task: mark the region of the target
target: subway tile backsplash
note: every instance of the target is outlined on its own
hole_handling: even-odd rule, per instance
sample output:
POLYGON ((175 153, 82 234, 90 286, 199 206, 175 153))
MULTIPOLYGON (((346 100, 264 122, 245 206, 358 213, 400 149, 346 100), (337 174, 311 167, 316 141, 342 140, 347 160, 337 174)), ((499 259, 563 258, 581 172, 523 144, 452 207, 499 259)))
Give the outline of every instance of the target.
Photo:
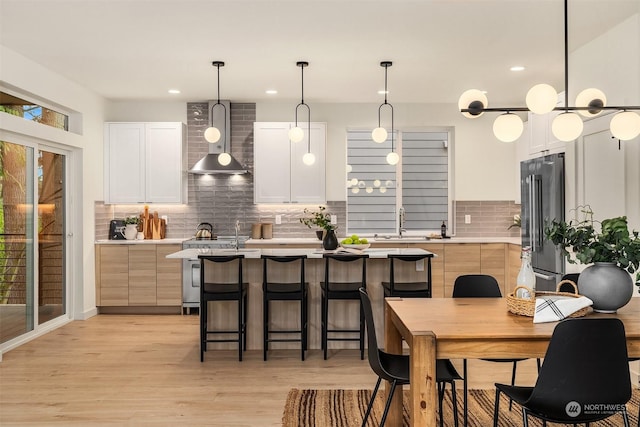
MULTIPOLYGON (((310 230, 298 221, 303 215, 304 206, 253 204, 253 126, 256 116, 255 103, 232 103, 230 108, 231 120, 231 153, 250 173, 243 175, 188 175, 188 205, 149 205, 150 210, 168 217, 166 238, 187 238, 194 235, 197 225, 202 222, 212 223, 216 235, 233 235, 235 221, 240 220, 242 235, 250 235, 252 223, 273 223, 273 237, 314 237, 314 230, 310 230), (275 224, 275 215, 281 215, 281 224, 275 224)), ((520 213, 520 206, 511 201, 456 201, 456 235, 460 237, 519 237, 520 229, 516 227, 508 229, 513 222, 513 216, 520 213), (465 224, 465 215, 471 215, 471 224, 465 224)), ((207 126, 208 102, 187 102, 187 154, 189 168, 208 152, 208 146, 202 135, 207 126)), ((107 239, 110 220, 141 214, 144 209, 144 205, 106 205, 102 202, 95 202, 95 239, 107 239)), ((346 232, 346 201, 329 201, 327 205, 328 211, 338 216, 338 236, 346 232)), ((318 206, 309 206, 312 210, 318 206)))

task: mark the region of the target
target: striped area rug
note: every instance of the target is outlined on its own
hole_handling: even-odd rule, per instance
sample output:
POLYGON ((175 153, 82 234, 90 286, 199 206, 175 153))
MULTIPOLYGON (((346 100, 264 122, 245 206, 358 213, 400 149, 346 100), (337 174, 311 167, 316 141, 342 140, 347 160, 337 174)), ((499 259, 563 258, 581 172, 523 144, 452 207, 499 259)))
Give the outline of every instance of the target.
MULTIPOLYGON (((342 390, 290 389, 283 413, 283 427, 360 427, 372 390, 342 390)), ((469 427, 486 427, 493 426, 494 390, 469 390, 469 427)), ((499 426, 504 427, 522 426, 522 417, 520 407, 515 403, 512 411, 508 411, 508 400, 502 395, 500 405, 501 410, 499 426)), ((378 427, 384 406, 383 397, 379 393, 367 426, 378 427)), ((639 390, 635 390, 632 399, 627 405, 631 426, 637 426, 638 405, 640 396, 639 390)), ((450 427, 454 425, 450 392, 447 390, 443 409, 445 426, 450 427)), ((623 425, 622 415, 617 415, 591 425, 595 427, 618 427, 623 425)), ((409 416, 407 412, 407 390, 404 394, 405 401, 403 415, 404 426, 409 426, 409 416)), ((460 424, 462 426, 462 392, 458 396, 458 413, 460 424)), ((542 422, 529 416, 529 427, 542 427, 542 422)))

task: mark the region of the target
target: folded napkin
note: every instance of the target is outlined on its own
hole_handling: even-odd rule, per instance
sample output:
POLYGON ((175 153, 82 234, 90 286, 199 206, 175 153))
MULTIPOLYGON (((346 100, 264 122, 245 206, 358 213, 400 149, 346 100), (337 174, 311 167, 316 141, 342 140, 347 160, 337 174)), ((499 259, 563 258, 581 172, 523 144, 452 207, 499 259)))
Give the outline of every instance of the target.
POLYGON ((579 310, 585 307, 591 306, 594 303, 588 298, 584 296, 576 298, 568 297, 547 296, 549 297, 540 297, 536 298, 536 302, 533 323, 537 323, 552 322, 562 320, 579 310))

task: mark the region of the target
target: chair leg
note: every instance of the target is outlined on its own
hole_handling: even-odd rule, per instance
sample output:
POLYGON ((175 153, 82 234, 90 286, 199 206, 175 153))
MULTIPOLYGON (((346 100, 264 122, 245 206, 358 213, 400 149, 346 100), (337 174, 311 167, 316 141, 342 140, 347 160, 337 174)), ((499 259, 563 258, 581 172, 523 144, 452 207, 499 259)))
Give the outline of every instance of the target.
MULTIPOLYGON (((629 419, 628 414, 626 408, 626 406, 623 406, 622 414, 625 427, 630 427, 629 419)), ((640 419, 639 418, 638 423, 640 423, 640 419)))
POLYGON ((454 427, 458 427, 459 425, 458 421, 457 406, 457 397, 456 393, 455 382, 453 381, 451 382, 452 394, 452 411, 454 418, 454 427))
POLYGON ((369 416, 378 391, 379 387, 381 383, 381 377, 378 377, 378 379, 367 408, 367 410, 363 419, 361 426, 365 427, 369 416))
POLYGON ((497 387, 496 390, 494 405, 494 409, 493 426, 496 427, 498 426, 499 408, 500 395, 500 391, 497 387))
POLYGON ((248 308, 248 295, 246 292, 244 296, 243 313, 244 317, 243 330, 243 351, 246 351, 247 345, 247 330, 248 308))
MULTIPOLYGON (((511 384, 513 387, 515 384, 516 373, 517 367, 517 361, 513 361, 512 373, 511 384)), ((512 404, 513 402, 511 398, 509 401, 509 410, 510 412, 512 408, 512 404)))
POLYGON ((537 369, 538 374, 541 368, 541 362, 540 358, 538 358, 536 359, 537 369))
POLYGON ((324 360, 327 360, 328 346, 328 342, 327 338, 328 332, 327 333, 328 327, 328 299, 327 295, 323 295, 322 308, 323 308, 322 317, 323 315, 322 322, 322 347, 324 352, 323 354, 324 360))
POLYGON ((443 401, 444 395, 445 383, 439 382, 437 384, 438 395, 439 415, 439 423, 440 427, 443 427, 443 401))
POLYGON ((391 385, 390 392, 386 402, 380 425, 380 427, 384 427, 392 399, 393 399, 394 394, 397 383, 398 382, 394 380, 391 385))
POLYGON ((242 346, 243 342, 243 300, 242 295, 238 300, 238 345, 239 357, 239 361, 242 361, 242 356, 243 350, 242 346))
MULTIPOLYGON (((523 426, 524 427, 528 427, 528 413, 525 407, 522 407, 523 426)), ((546 426, 546 424, 543 420, 543 426, 546 426)))
POLYGON ((463 393, 464 397, 463 408, 463 427, 467 427, 468 423, 468 393, 467 370, 467 359, 463 359, 463 393))
POLYGON ((305 332, 304 334, 305 326, 305 317, 304 306, 305 302, 304 299, 304 295, 300 301, 300 338, 301 356, 301 360, 304 361, 305 359, 305 332))
POLYGON ((360 346, 361 360, 364 360, 364 346, 365 348, 364 340, 365 324, 364 313, 364 309, 361 301, 359 301, 360 311, 360 331, 359 342, 360 346))
POLYGON ((269 315, 268 311, 269 307, 269 301, 265 291, 265 295, 263 295, 263 361, 267 361, 268 344, 269 332, 269 324, 268 326, 269 319, 269 315))
POLYGON ((207 306, 208 302, 203 302, 205 303, 201 303, 200 314, 200 354, 201 362, 205 361, 204 360, 204 353, 206 350, 206 328, 207 306))

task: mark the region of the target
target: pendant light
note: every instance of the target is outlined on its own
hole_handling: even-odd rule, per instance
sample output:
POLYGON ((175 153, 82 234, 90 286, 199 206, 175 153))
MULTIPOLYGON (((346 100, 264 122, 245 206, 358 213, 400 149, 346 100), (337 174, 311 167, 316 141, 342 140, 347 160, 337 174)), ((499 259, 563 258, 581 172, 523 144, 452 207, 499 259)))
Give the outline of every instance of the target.
POLYGON ((459 109, 464 116, 470 118, 480 117, 484 112, 500 112, 507 113, 498 117, 494 123, 494 134, 502 141, 511 142, 516 140, 515 135, 521 124, 513 116, 512 112, 525 112, 530 111, 535 114, 545 114, 555 110, 562 112, 554 118, 552 125, 552 133, 557 139, 567 142, 575 140, 583 133, 583 122, 580 116, 593 117, 601 113, 605 110, 618 110, 611 120, 610 129, 613 136, 621 140, 630 140, 640 135, 640 115, 631 110, 640 110, 640 106, 606 106, 606 95, 600 90, 593 88, 584 89, 576 98, 575 106, 569 106, 568 75, 568 1, 564 0, 564 82, 565 98, 563 107, 556 107, 557 101, 557 92, 553 87, 547 84, 539 84, 532 87, 526 95, 526 107, 504 108, 488 108, 488 100, 482 92, 477 90, 469 90, 463 93, 459 100, 459 109))
POLYGON ((396 165, 399 160, 398 154, 394 152, 394 115, 393 106, 387 100, 388 88, 387 84, 388 76, 388 67, 392 66, 392 61, 382 61, 379 65, 385 69, 384 88, 384 102, 379 106, 378 113, 378 127, 372 131, 372 139, 377 143, 382 143, 387 140, 388 134, 386 129, 381 126, 381 111, 383 107, 387 106, 390 108, 391 116, 391 152, 387 154, 386 159, 387 163, 391 165, 396 165))
MULTIPOLYGON (((226 124, 226 113, 227 115, 226 107, 220 101, 220 67, 224 67, 225 63, 222 61, 213 61, 212 64, 217 70, 217 94, 218 96, 217 101, 211 108, 211 114, 213 117, 213 110, 218 106, 222 107, 224 112, 224 118, 223 123, 226 124)), ((223 134, 222 132, 212 124, 211 126, 205 130, 204 135, 205 139, 210 143, 214 143, 218 142, 223 134)), ((223 152, 218 155, 218 161, 220 165, 226 166, 231 163, 231 157, 229 153, 227 153, 227 142, 225 136, 224 141, 224 145, 223 152)))
POLYGON ((307 152, 303 157, 303 163, 307 165, 313 165, 315 162, 315 156, 310 149, 310 141, 311 137, 310 126, 311 122, 310 113, 310 108, 304 101, 304 68, 310 64, 305 61, 299 61, 295 64, 301 68, 301 102, 296 106, 295 113, 295 126, 288 133, 290 141, 294 143, 301 142, 304 138, 304 132, 302 128, 298 126, 298 109, 302 106, 306 107, 308 115, 307 116, 307 138, 308 148, 307 152))
POLYGON ((217 70, 217 92, 218 96, 217 100, 211 107, 210 114, 213 119, 213 112, 216 107, 222 107, 224 114, 222 122, 225 127, 222 132, 213 123, 205 130, 204 135, 205 140, 209 143, 209 152, 192 167, 188 172, 194 174, 244 174, 248 172, 240 163, 227 152, 227 137, 229 129, 226 129, 227 117, 227 109, 225 105, 220 102, 220 67, 224 67, 225 63, 221 61, 213 61, 212 64, 217 70), (220 138, 224 138, 223 153, 215 153, 216 149, 213 144, 218 142, 220 138))

